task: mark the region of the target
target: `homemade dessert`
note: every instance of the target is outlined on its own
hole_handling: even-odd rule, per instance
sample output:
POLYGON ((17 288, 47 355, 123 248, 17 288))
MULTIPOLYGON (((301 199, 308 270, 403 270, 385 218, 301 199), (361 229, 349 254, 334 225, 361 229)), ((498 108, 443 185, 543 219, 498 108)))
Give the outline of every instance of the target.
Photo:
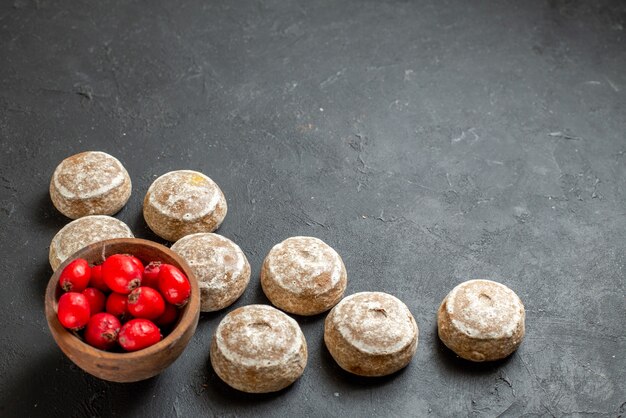
POLYGON ((94 215, 80 218, 69 223, 58 232, 51 241, 49 253, 49 261, 53 270, 56 270, 61 263, 68 257, 74 253, 90 244, 108 239, 119 238, 133 238, 133 234, 126 224, 113 217, 101 215, 94 215))
POLYGON ((181 170, 167 173, 156 179, 149 188, 144 200, 143 209, 144 217, 149 227, 159 236, 170 241, 176 241, 186 235, 201 232, 212 232, 220 226, 227 213, 227 204, 224 196, 218 185, 204 174, 189 170, 181 170))
POLYGON ((347 275, 345 267, 338 253, 319 238, 298 236, 289 238, 274 246, 264 260, 261 272, 261 283, 264 292, 273 305, 287 312, 302 315, 314 315, 326 311, 331 308, 341 300, 347 286, 347 275))
POLYGON ((487 280, 470 280, 456 286, 444 299, 440 306, 438 313, 438 334, 444 344, 462 358, 476 362, 489 361, 505 358, 518 348, 524 336, 525 330, 525 312, 523 304, 519 298, 511 289, 499 283, 487 280))
POLYGON ((192 269, 199 283, 201 299, 201 311, 206 312, 216 311, 231 305, 242 295, 249 282, 251 271, 247 258, 239 246, 230 240, 220 235, 212 233, 198 233, 184 236, 170 248, 183 257, 192 269))
POLYGON ((210 350, 211 363, 218 376, 231 387, 248 393, 262 393, 278 391, 290 385, 302 375, 307 362, 307 347, 305 339, 297 322, 282 312, 268 305, 249 305, 237 309, 227 314, 218 326, 213 337, 210 350))
POLYGON ((132 187, 129 175, 123 165, 114 157, 103 152, 95 151, 90 151, 77 154, 63 160, 55 169, 50 184, 50 196, 55 207, 68 218, 75 219, 89 215, 112 215, 118 212, 127 202, 131 194, 132 187))
POLYGON ((418 339, 418 326, 406 305, 394 296, 380 292, 362 292, 347 297, 331 310, 325 321, 324 340, 329 352, 342 369, 357 375, 366 376, 384 376, 395 372, 408 365, 416 351, 418 339))

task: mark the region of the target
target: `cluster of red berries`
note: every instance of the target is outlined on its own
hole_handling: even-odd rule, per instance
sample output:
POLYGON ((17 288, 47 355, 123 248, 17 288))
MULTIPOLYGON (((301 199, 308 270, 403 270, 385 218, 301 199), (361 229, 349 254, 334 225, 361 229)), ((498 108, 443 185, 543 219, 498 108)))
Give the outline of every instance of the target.
POLYGON ((191 291, 190 284, 186 276, 174 266, 159 262, 151 262, 146 266, 135 256, 124 254, 110 255, 102 264, 90 267, 85 259, 76 259, 66 266, 61 273, 58 283, 65 293, 59 298, 57 315, 60 322, 64 327, 73 331, 79 331, 84 328, 83 338, 90 345, 102 350, 110 350, 119 345, 124 351, 137 351, 159 342, 162 338, 162 330, 166 330, 175 323, 178 317, 178 309, 187 304, 191 291))

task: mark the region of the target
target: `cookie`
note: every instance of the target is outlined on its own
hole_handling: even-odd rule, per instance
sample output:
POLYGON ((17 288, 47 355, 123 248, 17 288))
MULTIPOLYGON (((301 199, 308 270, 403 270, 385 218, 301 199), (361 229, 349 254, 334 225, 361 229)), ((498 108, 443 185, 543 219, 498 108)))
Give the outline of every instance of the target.
POLYGON ((90 151, 77 154, 65 159, 56 167, 51 180, 49 189, 52 202, 59 211, 69 218, 74 219, 90 215, 112 215, 118 212, 126 203, 131 195, 132 187, 131 180, 128 173, 122 164, 114 157, 103 152, 95 151, 90 151))
POLYGON ((395 372, 407 366, 416 352, 418 340, 418 326, 406 305, 394 296, 380 292, 363 292, 348 296, 332 309, 325 320, 324 331, 324 341, 331 355, 341 368, 351 373, 362 376, 384 376, 395 372))
POLYGON ((174 242, 186 235, 202 232, 212 232, 220 226, 227 214, 227 204, 224 196, 218 185, 204 174, 190 170, 180 170, 166 173, 155 180, 149 188, 144 200, 143 209, 144 218, 154 233, 167 240, 174 242))
POLYGON ((300 315, 314 315, 328 310, 341 300, 347 285, 347 274, 342 259, 336 251, 318 238, 297 236, 289 238, 274 246, 264 260, 261 272, 261 283, 264 292, 273 305, 285 311, 300 315))
POLYGON ((470 280, 456 286, 444 299, 440 306, 438 313, 438 334, 444 344, 462 358, 476 362, 491 361, 505 358, 517 349, 522 342, 525 332, 525 311, 521 300, 513 291, 504 285, 490 280, 470 280))
POLYGON ((232 241, 220 235, 212 233, 196 233, 184 237, 177 241, 170 249, 182 256, 187 262, 194 272, 199 284, 201 299, 201 311, 208 312, 220 310, 232 304, 241 296, 249 282, 251 272, 249 263, 243 251, 232 241))
POLYGON ((121 221, 113 217, 101 215, 93 215, 80 218, 71 222, 61 229, 54 237, 51 242, 49 252, 49 261, 54 271, 63 261, 77 251, 93 243, 109 239, 118 238, 132 238, 134 237, 129 227, 121 221))
POLYGON ((212 367, 220 378, 230 386, 243 392, 256 393, 274 392, 289 386, 303 374, 307 361, 307 345, 303 334, 297 322, 282 312, 268 305, 249 305, 234 310, 226 315, 217 327, 211 343, 210 356, 212 367))

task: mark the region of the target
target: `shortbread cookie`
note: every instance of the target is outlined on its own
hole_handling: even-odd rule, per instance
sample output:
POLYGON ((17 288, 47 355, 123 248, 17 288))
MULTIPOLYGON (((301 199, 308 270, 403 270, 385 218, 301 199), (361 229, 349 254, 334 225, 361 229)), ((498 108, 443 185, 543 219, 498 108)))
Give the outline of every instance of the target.
POLYGON ((90 151, 77 154, 67 158, 58 165, 53 174, 50 184, 50 196, 55 207, 68 218, 75 219, 89 215, 112 215, 118 212, 127 202, 131 194, 132 187, 130 176, 118 159, 104 152, 90 151))
POLYGON ((201 302, 201 311, 206 312, 216 311, 231 305, 241 296, 249 282, 251 272, 249 263, 243 251, 232 241, 220 235, 212 233, 197 233, 180 238, 170 249, 182 256, 192 269, 199 283, 201 302))
POLYGON ((80 218, 69 223, 58 232, 51 241, 49 253, 49 261, 54 271, 63 261, 77 251, 91 244, 101 241, 116 238, 133 238, 133 234, 127 225, 118 219, 109 216, 99 215, 93 215, 80 218))
POLYGON ((362 292, 347 297, 334 307, 325 320, 324 341, 330 353, 341 368, 356 375, 367 376, 384 376, 395 372, 407 366, 416 352, 418 340, 418 327, 411 313, 405 304, 392 295, 380 292, 362 292))
POLYGON ((290 238, 274 246, 264 260, 261 272, 261 282, 263 290, 270 301, 277 307, 288 312, 301 315, 314 315, 328 310, 341 300, 347 286, 347 274, 342 259, 336 251, 321 240, 313 237, 304 237, 299 236, 290 238))
POLYGON ((149 227, 159 236, 170 241, 176 241, 186 235, 202 232, 212 232, 220 226, 227 213, 227 204, 224 196, 218 185, 204 174, 189 170, 180 170, 166 173, 154 181, 148 190, 144 200, 143 209, 144 217, 149 227))
POLYGON ((227 314, 217 327, 211 343, 210 358, 213 369, 222 380, 233 388, 250 393, 262 393, 278 391, 290 385, 302 375, 307 362, 307 345, 303 334, 297 322, 282 312, 268 305, 249 305, 237 309, 227 314))
POLYGON ((505 358, 517 349, 521 343, 525 333, 525 311, 522 302, 514 292, 503 284, 487 280, 470 280, 456 286, 444 299, 438 311, 438 334, 444 344, 462 358, 476 362, 489 361, 505 358))

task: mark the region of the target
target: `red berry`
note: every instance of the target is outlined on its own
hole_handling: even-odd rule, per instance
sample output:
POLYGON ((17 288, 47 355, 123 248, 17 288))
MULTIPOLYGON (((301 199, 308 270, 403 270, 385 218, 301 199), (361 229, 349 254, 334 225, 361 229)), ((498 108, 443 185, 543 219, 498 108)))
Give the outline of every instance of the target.
POLYGON ((191 286, 186 276, 178 269, 174 266, 167 264, 162 264, 159 273, 159 290, 167 302, 180 307, 185 305, 189 298, 191 291, 191 286))
POLYGON ((102 271, 105 283, 114 292, 125 294, 140 286, 142 276, 143 268, 139 268, 131 256, 120 254, 116 254, 107 258, 102 265, 102 271))
POLYGON ((89 287, 81 293, 86 296, 90 306, 90 311, 91 315, 104 311, 106 301, 106 297, 103 292, 93 287, 89 287))
POLYGON ((162 263, 158 261, 153 261, 148 264, 144 269, 142 285, 154 288, 154 289, 158 289, 158 277, 160 269, 162 263))
POLYGON ((118 342, 123 349, 127 351, 136 351, 152 345, 160 341, 162 339, 159 328, 152 322, 146 319, 133 319, 124 324, 121 328, 118 337, 118 342))
POLYGON ((142 272, 142 274, 144 270, 144 266, 142 262, 136 257, 129 254, 126 254, 131 260, 142 272))
POLYGON ((90 316, 90 306, 88 300, 82 293, 72 292, 68 292, 61 295, 58 304, 57 315, 60 322, 64 327, 75 331, 80 329, 88 323, 90 316))
POLYGON ((110 290, 104 281, 102 270, 102 265, 98 265, 91 268, 91 273, 90 286, 102 291, 109 294, 110 290))
POLYGON ((177 320, 178 316, 178 312, 177 308, 173 305, 166 303, 165 306, 165 310, 163 314, 153 322, 160 327, 166 327, 172 324, 177 320))
POLYGON ((157 290, 149 287, 142 286, 133 290, 128 296, 128 310, 130 314, 137 318, 141 318, 153 320, 161 316, 165 310, 165 303, 163 298, 157 290))
POLYGON ((91 274, 91 270, 87 261, 83 259, 76 259, 67 265, 62 271, 59 279, 59 283, 62 289, 67 292, 71 291, 76 292, 82 292, 89 284, 91 274))
POLYGON ((106 312, 107 312, 123 320, 125 317, 129 316, 128 308, 127 306, 128 300, 128 296, 124 294, 115 293, 111 293, 108 297, 106 303, 106 312))
POLYGON ((115 345, 121 326, 120 321, 114 316, 108 313, 101 312, 94 315, 89 319, 84 335, 85 341, 93 347, 103 350, 111 349, 115 345))

